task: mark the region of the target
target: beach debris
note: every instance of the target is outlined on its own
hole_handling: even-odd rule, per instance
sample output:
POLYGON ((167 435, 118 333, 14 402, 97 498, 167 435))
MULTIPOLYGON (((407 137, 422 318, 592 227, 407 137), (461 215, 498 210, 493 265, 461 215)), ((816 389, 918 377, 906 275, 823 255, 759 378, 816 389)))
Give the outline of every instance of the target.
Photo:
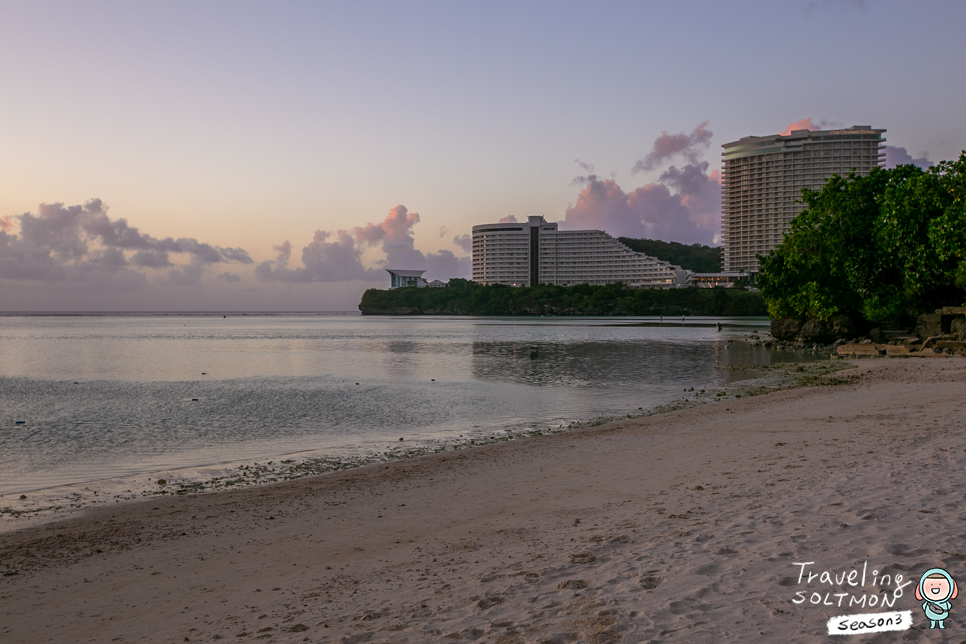
POLYGON ((191 401, 196 402, 200 400, 197 398, 192 398, 191 401))
POLYGON ((164 479, 159 479, 158 478, 157 483, 159 486, 163 486, 167 485, 167 481, 164 479))
POLYGON ((398 440, 400 441, 398 442, 403 442, 404 440, 403 436, 402 438, 401 436, 398 440))
POLYGON ((570 579, 572 580, 567 580, 558 584, 556 589, 560 590, 565 589, 580 590, 588 587, 590 585, 585 580, 577 579, 570 579))
POLYGON ((18 498, 21 500, 26 500, 27 498, 27 496, 23 494, 18 498))
POLYGON ((19 424, 25 424, 25 421, 21 420, 17 420, 19 421, 15 421, 15 424, 21 425, 19 424))

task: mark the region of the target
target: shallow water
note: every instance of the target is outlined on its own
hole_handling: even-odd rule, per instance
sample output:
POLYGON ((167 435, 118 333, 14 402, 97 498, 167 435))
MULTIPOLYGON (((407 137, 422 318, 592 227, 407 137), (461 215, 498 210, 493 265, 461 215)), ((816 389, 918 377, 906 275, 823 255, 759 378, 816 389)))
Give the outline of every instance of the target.
POLYGON ((257 316, 75 316, 0 317, 0 495, 143 472, 272 457, 302 451, 333 453, 391 441, 436 438, 509 428, 546 427, 649 408, 679 398, 685 388, 713 389, 748 375, 725 367, 807 359, 811 355, 771 351, 734 341, 768 326, 764 319, 691 318, 661 326, 655 318, 585 318, 519 319, 416 317, 392 318, 349 315, 257 316), (712 324, 720 320, 725 326, 719 333, 712 324))

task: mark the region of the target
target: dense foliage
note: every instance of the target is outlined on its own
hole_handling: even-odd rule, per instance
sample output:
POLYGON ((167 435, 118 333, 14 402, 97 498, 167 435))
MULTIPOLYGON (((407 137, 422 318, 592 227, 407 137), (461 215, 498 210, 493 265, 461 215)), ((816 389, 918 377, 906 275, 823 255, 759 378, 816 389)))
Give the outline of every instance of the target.
POLYGON ((926 171, 910 164, 890 170, 875 169, 866 177, 832 177, 820 191, 803 190, 804 211, 793 220, 782 246, 760 260, 758 283, 773 318, 811 317, 827 321, 842 314, 857 320, 910 322, 917 315, 943 306, 962 305, 966 297, 966 151, 955 161, 945 161, 926 171))
POLYGON ((668 242, 657 240, 620 237, 619 240, 631 249, 698 273, 713 273, 721 271, 722 263, 722 248, 697 244, 688 245, 677 242, 668 242))
POLYGON ((444 288, 407 288, 391 290, 368 289, 358 305, 363 314, 417 314, 526 316, 537 315, 701 315, 734 316, 767 315, 767 310, 760 294, 739 289, 630 289, 621 284, 594 286, 584 284, 567 287, 544 285, 534 287, 484 286, 467 280, 453 279, 444 288))

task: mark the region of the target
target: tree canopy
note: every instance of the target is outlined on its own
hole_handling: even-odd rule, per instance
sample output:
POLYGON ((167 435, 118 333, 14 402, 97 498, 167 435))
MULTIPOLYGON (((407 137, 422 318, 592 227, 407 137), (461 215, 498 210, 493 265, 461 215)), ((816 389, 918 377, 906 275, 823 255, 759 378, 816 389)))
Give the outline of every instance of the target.
POLYGON ((709 289, 689 288, 667 289, 631 289, 620 283, 605 285, 580 284, 568 287, 541 284, 535 287, 486 286, 462 279, 452 279, 444 288, 402 288, 391 290, 368 289, 363 295, 359 308, 365 314, 495 315, 504 316, 547 315, 687 315, 760 316, 768 314, 760 293, 737 289, 709 289))
POLYGON ((721 271, 722 263, 722 248, 703 245, 697 243, 689 245, 677 242, 667 242, 659 240, 619 237, 619 240, 631 249, 698 273, 715 273, 721 271))
POLYGON ((833 176, 820 191, 802 190, 802 200, 806 208, 792 221, 783 243, 768 256, 759 256, 760 271, 757 282, 773 318, 812 317, 827 321, 839 315, 872 322, 909 321, 917 315, 943 306, 960 305, 966 300, 966 150, 957 161, 944 161, 926 171, 911 164, 889 170, 876 168, 867 176, 833 176))

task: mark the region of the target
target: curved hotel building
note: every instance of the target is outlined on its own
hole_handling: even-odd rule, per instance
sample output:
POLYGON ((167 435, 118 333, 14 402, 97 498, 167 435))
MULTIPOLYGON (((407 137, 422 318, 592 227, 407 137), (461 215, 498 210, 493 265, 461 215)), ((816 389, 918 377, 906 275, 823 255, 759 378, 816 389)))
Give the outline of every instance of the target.
POLYGON ((884 153, 880 146, 885 140, 882 135, 886 130, 857 125, 843 130, 796 130, 787 135, 751 136, 723 145, 722 182, 722 241, 724 248, 724 272, 754 273, 758 271, 757 254, 765 255, 782 243, 790 222, 804 208, 800 201, 802 187, 819 191, 833 174, 845 176, 852 171, 863 177, 882 163, 884 153))
POLYGON ((472 228, 472 280, 482 284, 503 284, 513 286, 534 286, 540 283, 567 286, 583 283, 598 285, 622 282, 631 287, 649 287, 666 288, 682 286, 687 283, 690 272, 668 263, 632 250, 605 232, 596 230, 560 231, 556 223, 547 222, 542 216, 529 216, 527 223, 502 223, 477 225, 472 228))

